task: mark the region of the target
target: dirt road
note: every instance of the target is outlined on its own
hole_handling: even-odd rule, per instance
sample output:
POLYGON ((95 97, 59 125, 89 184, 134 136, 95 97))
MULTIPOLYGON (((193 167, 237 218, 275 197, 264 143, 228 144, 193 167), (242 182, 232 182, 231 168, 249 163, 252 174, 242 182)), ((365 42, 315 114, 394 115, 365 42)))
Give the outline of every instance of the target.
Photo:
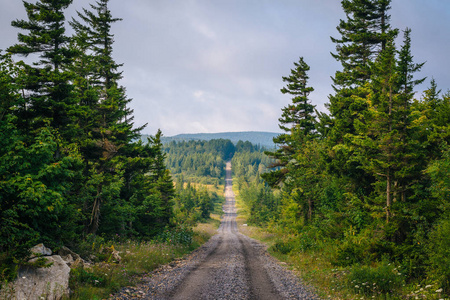
POLYGON ((235 196, 232 190, 231 164, 227 162, 226 177, 224 214, 221 225, 216 235, 202 247, 186 259, 172 266, 168 266, 158 271, 141 286, 118 295, 112 299, 174 299, 178 300, 209 299, 317 299, 314 295, 310 294, 292 273, 284 268, 275 260, 266 253, 264 245, 239 233, 236 222, 235 196))

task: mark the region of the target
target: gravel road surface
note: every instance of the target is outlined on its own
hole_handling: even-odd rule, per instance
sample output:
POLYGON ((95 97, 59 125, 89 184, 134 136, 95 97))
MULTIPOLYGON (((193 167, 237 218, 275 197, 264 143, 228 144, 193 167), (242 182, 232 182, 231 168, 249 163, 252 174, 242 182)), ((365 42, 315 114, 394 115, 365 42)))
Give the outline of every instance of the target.
POLYGON ((265 246, 257 241, 239 233, 236 222, 235 196, 232 190, 231 163, 227 163, 226 176, 224 215, 218 233, 214 236, 204 245, 186 258, 161 267, 155 271, 138 286, 125 288, 110 299, 174 299, 178 300, 217 299, 320 299, 305 288, 293 273, 282 266, 266 252, 265 246))

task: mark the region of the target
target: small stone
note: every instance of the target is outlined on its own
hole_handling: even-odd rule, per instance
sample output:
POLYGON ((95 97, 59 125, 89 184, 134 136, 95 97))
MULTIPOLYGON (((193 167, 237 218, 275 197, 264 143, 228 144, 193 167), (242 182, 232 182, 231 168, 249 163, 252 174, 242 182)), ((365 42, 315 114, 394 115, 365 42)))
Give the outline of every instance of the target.
POLYGON ((44 246, 45 245, 41 243, 35 246, 30 249, 31 254, 30 258, 33 258, 40 255, 43 256, 48 256, 52 255, 52 250, 44 246))

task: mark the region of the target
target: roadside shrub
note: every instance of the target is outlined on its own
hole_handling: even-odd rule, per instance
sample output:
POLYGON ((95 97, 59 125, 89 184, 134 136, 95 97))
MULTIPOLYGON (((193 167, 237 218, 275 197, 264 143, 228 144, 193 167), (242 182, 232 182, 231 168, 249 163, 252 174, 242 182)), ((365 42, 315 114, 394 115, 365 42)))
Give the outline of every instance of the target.
POLYGON ((294 244, 291 239, 286 241, 282 240, 280 240, 278 241, 270 247, 270 250, 276 252, 278 252, 282 254, 289 254, 293 249, 294 251, 294 244))
POLYGON ((316 237, 315 239, 314 232, 312 231, 310 232, 305 232, 301 234, 296 238, 297 240, 297 245, 296 247, 299 251, 304 252, 308 250, 315 249, 317 246, 316 237))
POLYGON ((430 235, 429 244, 429 257, 430 267, 428 273, 430 277, 435 279, 446 294, 450 294, 450 220, 445 220, 440 223, 430 235))
POLYGON ((103 237, 92 234, 88 234, 86 238, 82 240, 77 244, 73 250, 83 258, 88 260, 92 260, 95 262, 101 261, 101 258, 99 258, 101 252, 104 247, 110 247, 112 244, 112 242, 107 242, 103 237))
POLYGON ((382 263, 375 267, 356 265, 349 272, 347 279, 347 286, 355 292, 355 293, 367 296, 393 294, 395 290, 402 286, 406 277, 393 264, 383 261, 382 263))
POLYGON ((364 259, 364 250, 363 246, 352 241, 346 241, 339 246, 335 255, 333 259, 332 258, 332 263, 337 266, 350 266, 358 263, 362 263, 364 259))
POLYGON ((92 271, 90 272, 86 270, 82 267, 78 267, 78 268, 71 269, 70 277, 70 281, 71 289, 75 289, 77 287, 74 285, 81 283, 84 285, 89 285, 98 287, 102 287, 106 285, 106 279, 103 273, 101 275, 97 272, 92 271))
POLYGON ((178 226, 180 227, 170 228, 166 228, 163 232, 156 236, 155 240, 158 241, 168 243, 173 243, 185 245, 190 245, 192 242, 194 233, 192 229, 188 227, 184 226, 178 226))
POLYGON ((7 283, 13 280, 17 276, 18 266, 17 261, 15 261, 10 255, 9 257, 7 253, 0 253, 0 290, 2 286, 2 285, 7 283))

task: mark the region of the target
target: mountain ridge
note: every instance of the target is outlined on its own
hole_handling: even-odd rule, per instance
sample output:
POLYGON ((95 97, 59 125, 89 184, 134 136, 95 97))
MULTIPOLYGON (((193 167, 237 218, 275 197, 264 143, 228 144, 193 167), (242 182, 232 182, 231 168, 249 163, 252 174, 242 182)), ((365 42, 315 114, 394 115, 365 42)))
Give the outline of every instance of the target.
MULTIPOLYGON (((241 131, 239 132, 230 132, 208 133, 193 133, 179 134, 172 136, 163 136, 161 140, 163 144, 168 143, 172 141, 179 141, 200 140, 225 139, 229 139, 232 143, 236 144, 240 140, 244 142, 248 141, 254 145, 259 145, 268 148, 268 149, 275 148, 275 144, 273 142, 273 138, 279 135, 280 133, 260 131, 241 131)), ((148 135, 144 135, 141 137, 145 140, 148 135)))

